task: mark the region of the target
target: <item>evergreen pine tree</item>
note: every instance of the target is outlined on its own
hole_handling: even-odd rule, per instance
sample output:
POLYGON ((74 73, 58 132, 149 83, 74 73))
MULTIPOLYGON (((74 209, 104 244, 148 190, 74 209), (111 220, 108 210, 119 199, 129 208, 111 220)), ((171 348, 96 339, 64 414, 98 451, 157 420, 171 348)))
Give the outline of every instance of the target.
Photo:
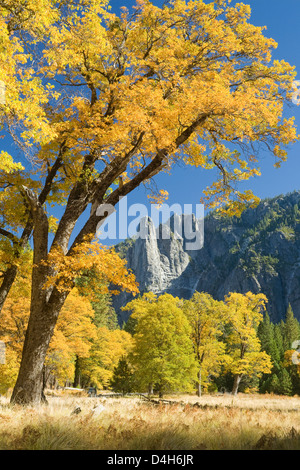
POLYGON ((274 337, 280 354, 279 369, 276 371, 280 385, 278 393, 285 395, 291 395, 299 392, 300 388, 300 381, 296 369, 291 365, 287 365, 285 359, 285 352, 291 350, 293 342, 300 338, 300 333, 299 322, 294 316, 293 311, 290 304, 289 305, 286 314, 285 321, 281 320, 280 324, 274 326, 274 337))
POLYGON ((288 371, 284 368, 282 368, 278 375, 279 382, 280 384, 279 389, 279 393, 283 395, 292 395, 293 391, 293 385, 292 380, 288 371))
POLYGON ((267 354, 271 356, 273 362, 279 362, 280 356, 274 335, 274 330, 273 325, 270 320, 270 318, 267 312, 265 312, 263 320, 258 327, 258 336, 260 340, 261 344, 261 349, 267 352, 267 354))
POLYGON ((129 333, 133 336, 135 334, 135 330, 137 323, 137 319, 131 316, 130 316, 127 322, 123 325, 123 329, 129 333))
POLYGON ((76 279, 76 284, 81 294, 89 297, 93 309, 95 313, 94 322, 97 327, 105 327, 111 330, 119 329, 117 314, 112 306, 112 295, 109 293, 104 293, 103 284, 103 280, 99 279, 99 275, 92 269, 91 270, 84 272, 80 277, 76 279))
POLYGON ((117 315, 114 309, 111 304, 111 296, 108 294, 103 294, 98 296, 97 300, 90 302, 95 312, 95 323, 97 327, 106 327, 110 330, 118 329, 118 322, 117 315))
POLYGON ((272 374, 272 375, 269 379, 268 384, 267 382, 268 389, 267 391, 271 392, 269 393, 280 394, 281 392, 281 390, 280 381, 277 375, 278 374, 272 374))
POLYGON ((290 396, 293 392, 293 386, 291 378, 289 372, 285 368, 281 368, 277 376, 276 372, 269 377, 265 381, 261 387, 261 393, 273 393, 279 395, 286 395, 290 396))
POLYGON ((125 357, 122 357, 119 361, 117 367, 115 367, 113 375, 111 382, 111 387, 114 392, 120 392, 124 395, 133 391, 133 373, 125 357))
POLYGON ((274 330, 274 338, 276 346, 278 351, 279 357, 279 362, 283 361, 284 357, 284 351, 285 353, 283 342, 283 340, 285 325, 283 321, 283 320, 278 324, 276 324, 273 326, 274 330))
POLYGON ((292 349, 292 345, 294 341, 299 340, 300 336, 300 331, 299 324, 298 320, 294 317, 294 314, 290 304, 289 305, 286 313, 285 326, 284 324, 283 342, 284 350, 286 351, 292 349))
MULTIPOLYGON (((265 312, 263 320, 258 327, 258 336, 260 340, 261 344, 261 349, 267 353, 271 357, 272 363, 272 376, 279 372, 280 368, 281 354, 279 350, 277 342, 275 338, 275 330, 273 325, 267 312, 265 312)), ((260 392, 265 393, 275 391, 271 389, 272 377, 268 374, 263 374, 260 380, 259 384, 259 388, 260 392)))

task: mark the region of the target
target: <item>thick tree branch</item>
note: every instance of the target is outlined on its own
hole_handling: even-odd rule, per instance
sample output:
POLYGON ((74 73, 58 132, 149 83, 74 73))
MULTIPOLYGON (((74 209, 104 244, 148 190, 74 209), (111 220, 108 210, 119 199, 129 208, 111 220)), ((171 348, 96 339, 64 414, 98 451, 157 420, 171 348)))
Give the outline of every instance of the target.
POLYGON ((0 235, 1 235, 11 240, 14 246, 17 246, 19 242, 18 236, 17 238, 13 233, 12 233, 2 228, 0 228, 0 235))
POLYGON ((48 250, 48 235, 49 229, 48 218, 39 200, 37 195, 31 190, 24 186, 23 185, 23 190, 30 204, 33 222, 34 230, 33 228, 34 250, 34 258, 33 260, 34 264, 39 263, 47 258, 48 250))
MULTIPOLYGON (((161 168, 169 153, 168 149, 161 149, 156 155, 150 163, 128 182, 111 193, 105 200, 105 204, 114 206, 118 203, 120 198, 125 196, 134 190, 143 182, 153 177, 161 168)), ((98 217, 96 211, 93 211, 88 220, 74 241, 67 254, 70 255, 74 247, 81 243, 85 236, 96 233, 98 224, 108 216, 104 214, 99 216, 98 217)), ((209 115, 210 114, 206 113, 201 115, 176 138, 175 144, 177 148, 185 142, 193 133, 200 126, 205 122, 209 115)), ((103 201, 98 200, 100 205, 103 201)))

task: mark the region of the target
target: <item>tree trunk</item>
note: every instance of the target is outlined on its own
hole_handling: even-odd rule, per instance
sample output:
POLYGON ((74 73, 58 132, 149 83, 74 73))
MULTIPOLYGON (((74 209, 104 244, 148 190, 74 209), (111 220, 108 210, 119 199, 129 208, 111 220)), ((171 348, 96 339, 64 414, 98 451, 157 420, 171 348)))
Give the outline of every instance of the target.
MULTIPOLYGON (((31 190, 23 186, 23 190, 31 206, 31 213, 34 224, 33 236, 34 244, 34 251, 32 277, 31 308, 29 322, 27 328, 18 378, 11 397, 11 402, 21 404, 38 404, 42 402, 43 382, 42 372, 47 351, 59 313, 71 288, 66 292, 60 292, 54 288, 52 292, 44 289, 48 276, 52 274, 51 269, 44 264, 48 256, 48 221, 47 216, 43 209, 41 202, 31 190)), ((68 251, 68 245, 70 237, 78 219, 92 200, 92 195, 98 198, 98 190, 103 194, 120 173, 120 169, 113 165, 111 174, 107 172, 107 177, 103 176, 102 184, 98 180, 96 188, 89 190, 95 193, 88 194, 85 181, 75 184, 69 196, 67 205, 56 232, 52 247, 58 247, 66 255, 72 253, 73 248, 82 243, 87 235, 95 234, 99 221, 106 219, 105 215, 97 216, 96 212, 92 213, 84 226, 74 240, 68 251), (105 184, 106 178, 108 186, 105 184)), ((164 149, 159 151, 150 163, 137 175, 130 181, 111 193, 105 203, 114 205, 119 202, 119 197, 126 195, 141 184, 144 180, 152 177, 160 168, 168 151, 164 149)), ((200 125, 202 119, 199 119, 176 140, 176 146, 181 145, 192 133, 195 125, 200 125)), ((82 170, 89 168, 88 157, 82 170)))
POLYGON ((21 363, 17 380, 10 402, 24 405, 31 404, 38 404, 44 401, 43 388, 44 388, 43 369, 45 358, 57 319, 59 311, 50 311, 46 306, 41 310, 39 304, 32 303, 31 312, 25 339, 21 363))
POLYGON ((201 370, 200 368, 198 375, 198 381, 197 392, 197 396, 200 397, 202 396, 202 379, 201 370))
POLYGON ((15 265, 13 265, 7 270, 4 276, 4 278, 0 288, 0 314, 1 312, 4 304, 10 290, 15 280, 18 269, 15 265))
POLYGON ((32 191, 24 187, 24 190, 30 202, 32 209, 32 214, 35 225, 33 234, 34 244, 34 250, 32 276, 31 297, 30 315, 24 343, 19 373, 11 398, 11 402, 24 405, 31 404, 38 404, 44 401, 45 397, 43 391, 44 386, 43 373, 43 368, 46 355, 60 311, 67 296, 68 292, 61 292, 55 289, 45 289, 45 285, 52 268, 43 263, 47 260, 48 248, 48 219, 41 205, 32 191))
POLYGON ((240 382, 241 382, 242 376, 243 375, 236 374, 234 377, 234 382, 232 391, 232 395, 237 395, 240 382))
POLYGON ((47 372, 45 365, 43 366, 42 375, 42 385, 41 400, 43 403, 48 404, 48 402, 46 398, 46 396, 44 392, 45 388, 46 388, 47 382, 49 375, 47 372))
POLYGON ((81 387, 81 374, 80 361, 78 356, 76 356, 75 365, 75 369, 74 378, 73 387, 81 387))
POLYGON ((148 396, 149 396, 153 395, 153 385, 151 382, 148 387, 148 396))
POLYGON ((36 271, 40 273, 45 268, 37 267, 33 269, 33 275, 31 305, 31 311, 25 338, 19 373, 11 398, 11 402, 24 405, 31 404, 39 404, 44 401, 45 397, 43 391, 44 387, 43 370, 45 360, 50 341, 51 341, 58 316, 68 294, 67 291, 60 292, 55 289, 52 293, 50 299, 48 299, 48 293, 43 289, 44 275, 41 275, 41 279, 39 283, 36 271))

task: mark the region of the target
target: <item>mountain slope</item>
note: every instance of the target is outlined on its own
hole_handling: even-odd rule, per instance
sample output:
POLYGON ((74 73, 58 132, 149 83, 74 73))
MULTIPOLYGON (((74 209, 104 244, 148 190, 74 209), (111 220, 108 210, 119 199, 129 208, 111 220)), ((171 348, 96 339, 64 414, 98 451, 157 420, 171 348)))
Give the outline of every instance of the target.
MULTIPOLYGON (((220 218, 213 212, 204 218, 204 243, 202 249, 194 251, 188 250, 186 237, 177 239, 174 235, 176 223, 183 223, 184 216, 173 216, 169 223, 171 234, 169 240, 155 237, 155 228, 150 218, 144 221, 148 227, 150 236, 146 239, 128 240, 116 246, 116 250, 126 257, 128 266, 135 274, 142 293, 150 290, 159 294, 166 292, 184 298, 190 298, 195 290, 209 292, 215 299, 222 300, 228 292, 263 292, 268 298, 268 311, 273 322, 277 322, 284 318, 288 304, 292 306, 295 316, 300 320, 300 190, 286 195, 264 200, 254 209, 247 209, 240 218, 220 218)), ((122 293, 114 299, 114 305, 121 322, 128 320, 128 313, 119 309, 131 299, 129 294, 122 293)), ((160 226, 159 231, 168 230, 168 227, 160 226)), ((198 223, 194 218, 193 223, 198 223)))

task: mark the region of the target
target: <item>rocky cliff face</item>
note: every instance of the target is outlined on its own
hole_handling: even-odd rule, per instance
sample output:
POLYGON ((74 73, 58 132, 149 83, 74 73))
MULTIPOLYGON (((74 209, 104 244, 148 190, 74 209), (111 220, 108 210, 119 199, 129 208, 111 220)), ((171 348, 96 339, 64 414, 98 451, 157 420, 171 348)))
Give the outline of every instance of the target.
MULTIPOLYGON (((205 218, 203 248, 191 251, 189 243, 191 235, 184 230, 178 230, 186 221, 186 216, 173 216, 168 223, 156 229, 149 218, 143 221, 148 232, 147 239, 128 240, 115 247, 127 260, 127 266, 135 273, 141 292, 152 291, 158 294, 166 292, 182 298, 190 298, 195 291, 209 292, 215 299, 222 300, 228 292, 263 292, 268 298, 268 311, 273 322, 277 322, 284 318, 288 304, 292 306, 295 316, 300 320, 300 190, 287 195, 262 201, 256 209, 247 209, 240 218, 221 218, 212 213, 205 218)), ((122 293, 114 299, 114 306, 121 322, 128 320, 128 313, 120 310, 132 297, 128 294, 122 293)), ((192 218, 192 232, 204 222, 192 218)))

